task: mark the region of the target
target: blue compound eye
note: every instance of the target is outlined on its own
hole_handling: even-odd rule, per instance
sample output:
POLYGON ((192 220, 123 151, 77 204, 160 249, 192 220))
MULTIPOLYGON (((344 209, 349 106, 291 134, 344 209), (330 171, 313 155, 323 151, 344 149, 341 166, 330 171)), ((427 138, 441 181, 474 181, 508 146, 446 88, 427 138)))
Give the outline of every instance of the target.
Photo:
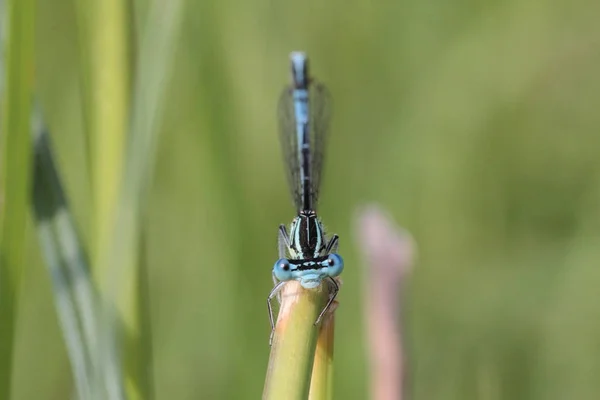
POLYGON ((331 277, 335 277, 341 274, 345 265, 341 256, 337 254, 330 254, 325 262, 326 266, 327 275, 331 277))
POLYGON ((273 272, 276 278, 280 281, 287 281, 292 279, 292 275, 291 266, 289 260, 285 259, 280 259, 275 262, 273 269, 273 272))

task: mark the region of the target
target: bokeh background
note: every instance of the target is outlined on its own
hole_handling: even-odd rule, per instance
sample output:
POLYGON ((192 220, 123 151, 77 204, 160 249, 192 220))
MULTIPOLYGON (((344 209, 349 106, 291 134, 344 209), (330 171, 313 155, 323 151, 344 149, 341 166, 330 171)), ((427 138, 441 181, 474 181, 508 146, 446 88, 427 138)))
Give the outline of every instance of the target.
MULTIPOLYGON (((283 173, 277 133, 276 104, 281 89, 288 81, 288 52, 305 49, 311 57, 313 73, 328 85, 334 97, 334 111, 320 212, 329 230, 342 236, 340 250, 346 261, 336 327, 335 398, 366 399, 368 386, 362 294, 363 267, 353 231, 356 207, 376 200, 415 236, 420 256, 407 287, 404 307, 409 356, 409 384, 413 399, 596 399, 600 394, 600 236, 600 23, 600 3, 589 0, 519 0, 474 2, 462 0, 347 1, 188 0, 186 6, 160 140, 158 162, 146 214, 156 388, 158 399, 256 399, 261 395, 267 365, 269 328, 265 299, 271 287, 270 269, 276 257, 277 225, 291 221, 294 213, 283 173)), ((71 203, 82 233, 90 223, 90 189, 82 132, 81 74, 75 6, 72 0, 38 1, 36 83, 71 203)), ((31 263, 26 270, 17 335, 15 399, 66 399, 73 393, 71 373, 53 305, 50 283, 31 228, 31 263)))

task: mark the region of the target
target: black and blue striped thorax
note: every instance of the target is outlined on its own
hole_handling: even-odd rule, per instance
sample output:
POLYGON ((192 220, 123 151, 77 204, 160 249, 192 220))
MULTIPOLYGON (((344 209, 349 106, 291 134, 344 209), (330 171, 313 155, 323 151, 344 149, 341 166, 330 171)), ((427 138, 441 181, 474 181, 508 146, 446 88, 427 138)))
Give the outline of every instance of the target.
POLYGON ((289 235, 290 243, 289 250, 291 258, 290 263, 295 260, 300 261, 315 260, 327 256, 323 254, 326 247, 326 241, 324 231, 321 223, 317 216, 315 211, 301 211, 297 217, 292 221, 289 235))

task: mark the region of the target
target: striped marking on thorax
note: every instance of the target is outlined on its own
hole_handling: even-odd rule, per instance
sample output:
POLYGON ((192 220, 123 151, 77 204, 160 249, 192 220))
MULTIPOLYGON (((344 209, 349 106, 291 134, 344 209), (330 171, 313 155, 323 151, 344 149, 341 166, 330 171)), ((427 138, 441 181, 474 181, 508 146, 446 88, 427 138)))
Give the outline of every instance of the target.
POLYGON ((302 212, 293 221, 290 233, 291 239, 291 251, 295 257, 293 258, 304 260, 318 258, 325 247, 324 235, 321 224, 314 212, 302 212))

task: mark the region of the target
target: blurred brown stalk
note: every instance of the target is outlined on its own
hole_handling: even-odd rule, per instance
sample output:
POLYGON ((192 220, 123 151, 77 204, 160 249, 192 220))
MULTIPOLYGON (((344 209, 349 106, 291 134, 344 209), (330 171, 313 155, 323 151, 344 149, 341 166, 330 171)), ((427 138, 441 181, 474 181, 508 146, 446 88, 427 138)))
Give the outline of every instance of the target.
POLYGON ((402 304, 401 291, 404 279, 412 266, 415 246, 411 237, 407 232, 396 226, 391 217, 379 207, 375 205, 370 205, 359 210, 357 217, 357 241, 365 262, 365 317, 367 328, 371 383, 371 399, 378 400, 402 399, 405 380, 405 355, 403 349, 402 327, 400 317, 402 304))

